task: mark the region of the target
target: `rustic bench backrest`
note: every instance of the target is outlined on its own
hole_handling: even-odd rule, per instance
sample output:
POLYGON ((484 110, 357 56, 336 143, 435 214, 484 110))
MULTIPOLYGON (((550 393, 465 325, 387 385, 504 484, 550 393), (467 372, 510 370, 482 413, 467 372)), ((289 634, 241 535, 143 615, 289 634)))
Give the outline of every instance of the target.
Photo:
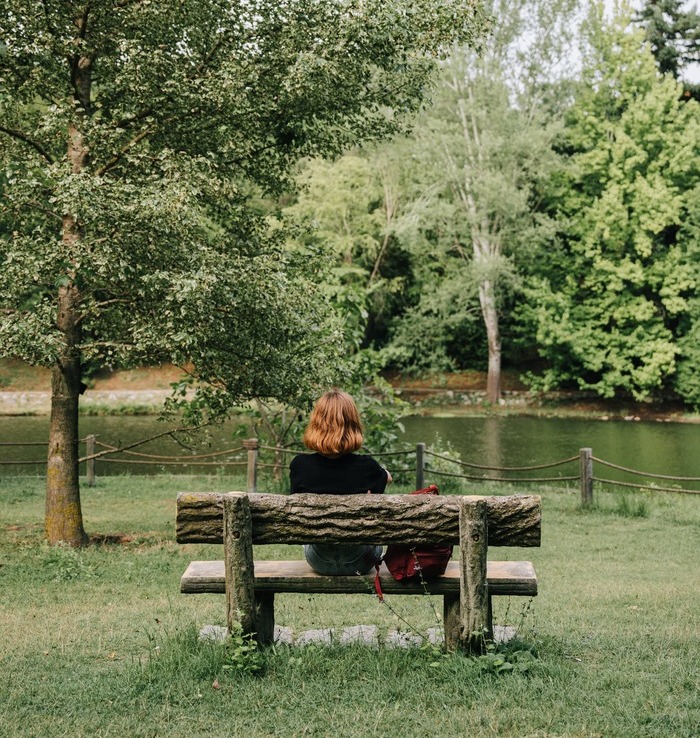
MULTIPOLYGON (((252 493, 247 495, 251 515, 252 544, 286 543, 297 544, 314 542, 387 544, 397 542, 458 544, 460 539, 459 522, 461 500, 484 501, 487 507, 488 546, 539 546, 541 535, 541 497, 532 495, 486 496, 375 495, 323 495, 311 494, 279 495, 252 493)), ((181 543, 223 543, 224 493, 180 493, 177 499, 177 540, 181 543)))
POLYGON ((479 650, 483 644, 483 634, 490 631, 490 600, 487 583, 487 550, 489 546, 539 546, 541 519, 540 498, 536 496, 448 496, 436 497, 424 495, 335 495, 297 494, 289 496, 235 492, 227 494, 183 493, 177 498, 177 540, 182 543, 223 543, 228 625, 232 629, 237 622, 245 635, 255 635, 262 644, 272 639, 274 594, 261 595, 256 603, 253 545, 275 543, 296 544, 317 542, 336 543, 457 543, 460 547, 459 578, 459 597, 445 597, 445 637, 447 643, 458 644, 469 650, 479 650))

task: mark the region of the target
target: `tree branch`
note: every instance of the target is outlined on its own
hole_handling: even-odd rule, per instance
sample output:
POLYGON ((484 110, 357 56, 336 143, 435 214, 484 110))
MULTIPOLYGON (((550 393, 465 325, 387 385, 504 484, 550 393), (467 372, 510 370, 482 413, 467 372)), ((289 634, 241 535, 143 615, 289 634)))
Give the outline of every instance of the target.
POLYGON ((29 204, 33 205, 37 210, 46 214, 62 223, 63 223, 63 216, 56 213, 43 205, 39 202, 34 200, 30 200, 29 204))
POLYGON ((99 452, 92 455, 80 458, 77 463, 81 463, 85 461, 99 458, 106 455, 122 452, 165 436, 180 432, 193 432, 209 425, 209 423, 205 423, 192 427, 181 427, 165 431, 127 445, 120 447, 111 447, 104 451, 99 452))
MULTIPOLYGON (((133 343, 123 342, 97 341, 86 343, 81 343, 78 347, 81 351, 85 351, 86 349, 103 348, 103 347, 118 348, 126 346, 133 346, 133 343)), ((85 316, 82 316, 79 320, 83 320, 85 316)))
POLYGON ((96 171, 96 176, 102 176, 112 170, 121 160, 126 153, 143 139, 155 132, 155 129, 148 127, 132 138, 128 143, 124 145, 120 151, 116 154, 104 165, 96 171))
POLYGON ((25 143, 33 148, 50 164, 54 164, 54 159, 43 146, 23 132, 15 129, 11 129, 4 126, 0 125, 0 132, 4 132, 9 136, 25 143))
POLYGON ((86 37, 87 31, 87 25, 88 17, 90 12, 91 6, 90 2, 88 2, 85 7, 80 23, 79 30, 80 28, 80 37, 83 41, 86 37))
POLYGON ((50 20, 50 16, 48 7, 47 0, 42 0, 42 4, 44 12, 46 23, 47 28, 51 34, 51 35, 56 36, 56 29, 52 24, 50 20))
MULTIPOLYGON (((90 315, 94 313, 96 309, 100 310, 110 305, 117 304, 130 304, 132 301, 125 298, 115 298, 106 300, 90 305, 80 316, 76 318, 76 325, 82 324, 90 315)), ((128 345, 123 343, 109 342, 93 342, 88 344, 83 344, 81 348, 91 348, 101 346, 115 346, 128 345)))

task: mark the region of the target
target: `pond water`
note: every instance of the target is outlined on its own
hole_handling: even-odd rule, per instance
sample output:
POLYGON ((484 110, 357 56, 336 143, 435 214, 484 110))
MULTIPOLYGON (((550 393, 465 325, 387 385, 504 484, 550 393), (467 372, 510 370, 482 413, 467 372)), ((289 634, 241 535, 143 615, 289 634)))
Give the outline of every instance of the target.
MULTIPOLYGON (((547 464, 577 455, 580 448, 592 448, 594 456, 615 464, 654 474, 691 477, 700 477, 700 425, 663 422, 636 422, 522 417, 413 417, 404 418, 405 440, 411 444, 425 442, 437 452, 451 448, 466 462, 485 466, 506 467, 547 464)), ((0 461, 43 461, 48 428, 48 417, 0 417, 0 443, 33 443, 41 445, 23 447, 0 445, 0 461)), ((80 419, 80 437, 95 433, 100 441, 115 446, 124 446, 168 429, 154 417, 86 417, 80 419)), ((139 447, 136 451, 153 455, 188 455, 230 449, 241 444, 231 439, 236 424, 230 423, 214 429, 205 445, 193 445, 187 448, 166 436, 139 447)), ((163 472, 166 467, 160 461, 149 464, 97 462, 97 475, 121 473, 144 474, 163 472)), ((0 476, 12 474, 42 474, 43 464, 23 464, 0 465, 0 476)), ((214 472, 223 457, 207 459, 211 466, 189 465, 166 468, 170 473, 214 472)), ((578 475, 578 462, 532 473, 536 476, 578 475)), ((638 482, 642 480, 596 464, 594 471, 596 477, 638 482)), ((408 457, 404 462, 396 459, 387 460, 387 466, 397 465, 410 466, 414 461, 408 457)), ((700 482, 684 482, 683 487, 700 490, 700 482)), ((671 482, 657 480, 658 486, 671 486, 671 482)), ((481 471, 461 470, 465 473, 483 475, 481 471)))
MULTIPOLYGON (((413 442, 433 443, 436 448, 444 448, 448 442, 464 461, 494 467, 531 466, 551 463, 578 455, 580 448, 591 448, 594 456, 614 464, 649 473, 675 476, 700 477, 700 425, 664 422, 607 421, 584 419, 523 417, 496 417, 413 417, 405 419, 406 439, 413 442)), ((648 482, 597 464, 593 472, 597 477, 634 482, 648 482)), ((578 461, 565 466, 533 472, 536 476, 578 475, 578 461)), ((699 483, 682 483, 688 489, 700 488, 699 483)), ((671 482, 658 480, 659 486, 669 486, 671 482)))

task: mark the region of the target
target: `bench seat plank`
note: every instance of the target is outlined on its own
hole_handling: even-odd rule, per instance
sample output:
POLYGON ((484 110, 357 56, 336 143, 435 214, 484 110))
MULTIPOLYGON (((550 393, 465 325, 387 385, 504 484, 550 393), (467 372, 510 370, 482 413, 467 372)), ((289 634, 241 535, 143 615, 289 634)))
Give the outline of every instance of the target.
MULTIPOLYGON (((288 561, 255 561, 255 591, 281 593, 373 593, 374 570, 369 574, 362 576, 326 576, 315 573, 304 560, 288 561)), ((487 579, 490 595, 536 596, 537 592, 537 580, 533 565, 528 561, 487 561, 487 579)), ((423 584, 419 582, 406 584, 395 581, 383 563, 380 570, 380 581, 384 594, 422 594, 426 592, 437 595, 458 594, 460 586, 459 562, 452 560, 443 576, 423 584)), ((181 579, 181 592, 188 594, 211 593, 225 593, 224 561, 220 560, 206 561, 191 561, 181 579)))

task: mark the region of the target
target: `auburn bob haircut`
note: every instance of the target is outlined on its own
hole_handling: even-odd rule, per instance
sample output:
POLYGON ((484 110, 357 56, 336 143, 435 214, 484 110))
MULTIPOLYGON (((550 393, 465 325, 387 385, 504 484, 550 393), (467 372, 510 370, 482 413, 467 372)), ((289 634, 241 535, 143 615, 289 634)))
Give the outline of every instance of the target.
POLYGON ((310 449, 326 456, 339 455, 358 450, 363 442, 363 432, 358 410, 354 400, 349 394, 337 389, 333 389, 322 396, 316 403, 312 411, 309 422, 303 437, 304 444, 310 449))

